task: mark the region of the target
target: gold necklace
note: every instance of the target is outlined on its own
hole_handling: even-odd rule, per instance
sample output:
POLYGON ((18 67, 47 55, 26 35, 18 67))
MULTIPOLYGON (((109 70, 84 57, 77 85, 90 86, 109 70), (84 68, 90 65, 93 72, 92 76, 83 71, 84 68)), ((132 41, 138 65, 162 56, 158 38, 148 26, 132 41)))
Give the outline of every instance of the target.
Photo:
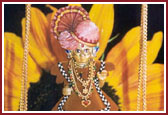
POLYGON ((73 68, 73 62, 74 61, 70 60, 69 65, 70 69, 69 67, 70 72, 71 70, 70 75, 71 81, 73 85, 72 86, 75 92, 78 96, 82 98, 81 104, 85 107, 89 106, 91 104, 91 100, 89 100, 89 96, 92 94, 94 81, 92 80, 90 81, 90 85, 88 89, 88 91, 86 95, 83 95, 79 90, 77 86, 74 73, 73 68))
POLYGON ((75 61, 76 67, 80 68, 84 68, 88 67, 89 63, 76 63, 75 61))
POLYGON ((73 65, 73 69, 75 76, 77 79, 82 85, 84 87, 83 92, 85 94, 89 93, 88 92, 88 89, 87 88, 89 84, 91 81, 91 79, 92 81, 94 76, 90 74, 93 73, 94 72, 93 65, 91 62, 89 65, 89 74, 87 79, 85 80, 80 77, 79 74, 76 69, 77 67, 76 68, 76 64, 73 60, 74 64, 73 65), (93 69, 93 72, 92 71, 93 69))

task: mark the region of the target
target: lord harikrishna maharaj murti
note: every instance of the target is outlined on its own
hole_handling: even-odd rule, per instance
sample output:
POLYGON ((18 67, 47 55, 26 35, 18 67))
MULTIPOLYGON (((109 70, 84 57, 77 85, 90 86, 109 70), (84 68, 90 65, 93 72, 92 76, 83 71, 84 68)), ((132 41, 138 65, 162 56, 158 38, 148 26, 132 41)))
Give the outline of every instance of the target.
POLYGON ((68 6, 59 9, 56 14, 52 22, 52 31, 55 37, 59 42, 62 48, 64 48, 66 52, 68 57, 68 61, 64 62, 58 62, 58 66, 56 71, 60 71, 58 77, 63 80, 60 82, 64 82, 64 87, 62 91, 63 96, 58 103, 54 106, 52 110, 54 111, 58 110, 59 111, 92 111, 105 110, 103 111, 115 110, 115 111, 119 109, 116 103, 101 90, 102 85, 103 86, 109 70, 113 70, 113 64, 109 63, 105 63, 104 61, 98 62, 100 61, 93 61, 99 48, 99 44, 98 42, 100 37, 98 28, 89 18, 88 14, 82 7, 74 6, 68 6))

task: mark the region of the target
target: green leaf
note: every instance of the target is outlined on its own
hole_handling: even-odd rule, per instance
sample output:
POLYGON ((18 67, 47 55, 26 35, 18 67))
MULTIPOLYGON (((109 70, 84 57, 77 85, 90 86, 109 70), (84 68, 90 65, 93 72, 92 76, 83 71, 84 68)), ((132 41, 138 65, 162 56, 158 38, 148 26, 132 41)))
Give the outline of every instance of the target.
POLYGON ((104 60, 105 56, 104 52, 102 56, 101 55, 101 60, 104 60))
POLYGON ((109 39, 108 43, 112 42, 113 40, 117 38, 120 34, 119 33, 117 34, 113 37, 109 39))

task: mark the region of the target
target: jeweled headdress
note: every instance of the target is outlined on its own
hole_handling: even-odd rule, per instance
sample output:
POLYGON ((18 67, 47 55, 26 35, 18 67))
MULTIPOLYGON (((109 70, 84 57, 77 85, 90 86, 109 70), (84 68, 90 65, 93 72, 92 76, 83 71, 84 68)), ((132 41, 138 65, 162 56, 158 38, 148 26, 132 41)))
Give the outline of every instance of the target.
POLYGON ((86 10, 81 7, 77 6, 68 6, 66 7, 60 8, 55 15, 53 20, 52 23, 52 31, 54 35, 54 37, 58 40, 61 45, 61 47, 68 50, 72 50, 76 49, 79 44, 79 43, 85 45, 92 46, 96 46, 99 40, 99 30, 97 26, 89 19, 89 15, 86 10))

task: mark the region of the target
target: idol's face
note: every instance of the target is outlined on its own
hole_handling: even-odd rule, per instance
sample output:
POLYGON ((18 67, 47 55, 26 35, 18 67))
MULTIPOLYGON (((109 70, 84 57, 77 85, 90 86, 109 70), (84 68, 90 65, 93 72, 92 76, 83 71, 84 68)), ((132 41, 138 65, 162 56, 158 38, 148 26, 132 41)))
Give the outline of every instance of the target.
POLYGON ((82 47, 79 45, 77 49, 73 51, 73 57, 77 63, 88 63, 89 60, 92 56, 93 48, 85 45, 82 47))

